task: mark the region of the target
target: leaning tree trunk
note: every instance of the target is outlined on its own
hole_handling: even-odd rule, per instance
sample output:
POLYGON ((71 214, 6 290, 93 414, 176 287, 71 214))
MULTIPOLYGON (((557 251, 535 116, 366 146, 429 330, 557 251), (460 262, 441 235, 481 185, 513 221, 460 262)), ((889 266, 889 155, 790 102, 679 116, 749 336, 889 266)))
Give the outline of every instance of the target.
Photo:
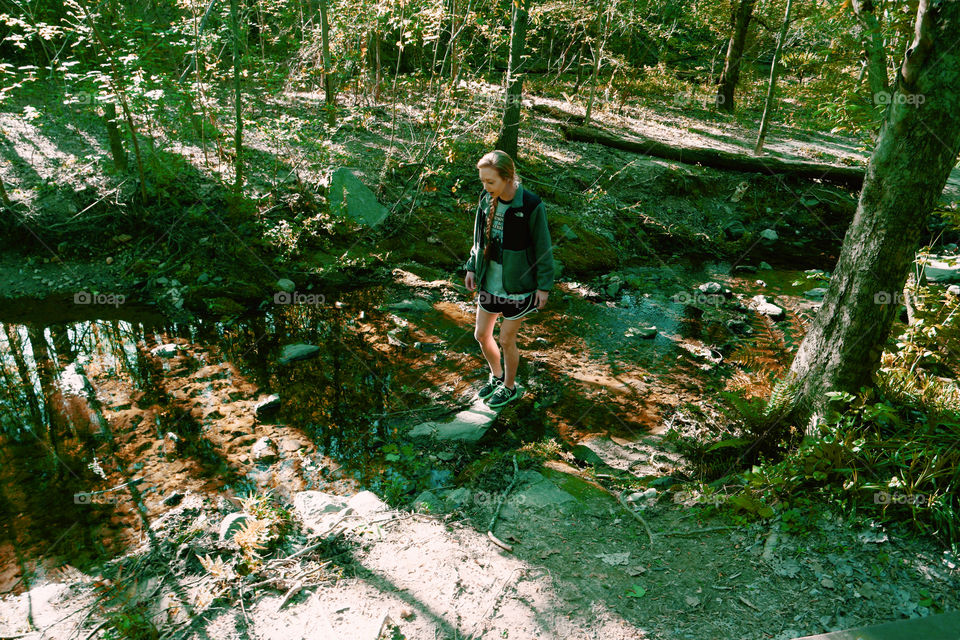
POLYGON ((867 75, 873 101, 884 100, 889 93, 886 65, 886 56, 883 46, 881 27, 877 18, 872 0, 853 0, 852 4, 856 17, 862 28, 862 42, 867 63, 866 67, 867 75))
POLYGON ((735 89, 739 79, 740 68, 755 0, 739 0, 739 4, 733 9, 731 17, 732 33, 728 45, 725 62, 715 99, 715 103, 718 108, 732 113, 734 109, 734 99, 735 89))
POLYGON ((593 63, 593 68, 591 76, 591 87, 588 102, 585 113, 585 125, 589 124, 596 92, 597 79, 602 59, 604 47, 608 36, 610 20, 612 11, 608 9, 605 22, 602 27, 603 31, 598 38, 599 42, 599 48, 595 53, 595 57, 593 63))
POLYGON ((517 0, 513 5, 513 9, 511 33, 511 47, 508 65, 506 100, 502 127, 497 140, 496 147, 507 153, 513 158, 517 158, 518 137, 523 71, 524 64, 523 59, 527 22, 527 0, 517 0))
POLYGON ((778 66, 780 57, 780 53, 784 42, 789 24, 792 4, 792 0, 787 0, 784 19, 778 38, 773 57, 768 88, 758 136, 755 146, 754 152, 757 156, 761 153, 767 130, 769 126, 769 120, 776 88, 778 73, 778 66))
POLYGON ((855 392, 868 383, 877 368, 888 333, 899 308, 899 299, 925 223, 960 153, 960 58, 952 48, 960 39, 960 3, 946 2, 933 7, 928 0, 919 0, 914 43, 909 47, 897 76, 897 83, 871 158, 853 222, 847 232, 833 277, 821 308, 806 335, 791 366, 790 375, 800 388, 790 412, 793 423, 806 426, 808 434, 827 411, 828 390, 855 392))

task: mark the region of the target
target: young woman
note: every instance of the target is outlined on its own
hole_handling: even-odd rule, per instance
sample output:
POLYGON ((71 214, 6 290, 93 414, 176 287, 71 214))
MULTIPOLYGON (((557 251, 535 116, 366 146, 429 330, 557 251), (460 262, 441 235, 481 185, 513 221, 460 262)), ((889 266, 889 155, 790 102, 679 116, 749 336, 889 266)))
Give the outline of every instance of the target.
POLYGON ((473 243, 466 265, 465 286, 470 292, 479 288, 475 335, 491 371, 487 383, 477 394, 492 408, 500 407, 520 396, 515 380, 519 359, 517 333, 524 318, 545 306, 554 277, 552 247, 544 205, 538 196, 521 184, 511 157, 503 151, 496 150, 484 155, 477 164, 483 188, 476 212, 473 243), (492 336, 498 314, 503 316, 499 337, 504 356, 502 367, 500 350, 492 336))

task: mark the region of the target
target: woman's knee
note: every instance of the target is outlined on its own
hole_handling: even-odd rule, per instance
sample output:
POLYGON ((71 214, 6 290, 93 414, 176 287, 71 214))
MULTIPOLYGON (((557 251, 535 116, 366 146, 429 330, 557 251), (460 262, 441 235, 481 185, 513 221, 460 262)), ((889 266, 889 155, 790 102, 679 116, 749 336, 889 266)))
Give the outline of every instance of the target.
POLYGON ((505 335, 501 334, 498 339, 500 346, 505 349, 515 347, 517 343, 517 335, 505 335))
POLYGON ((493 327, 484 328, 479 326, 475 328, 474 337, 478 342, 482 343, 490 340, 493 336, 493 327))

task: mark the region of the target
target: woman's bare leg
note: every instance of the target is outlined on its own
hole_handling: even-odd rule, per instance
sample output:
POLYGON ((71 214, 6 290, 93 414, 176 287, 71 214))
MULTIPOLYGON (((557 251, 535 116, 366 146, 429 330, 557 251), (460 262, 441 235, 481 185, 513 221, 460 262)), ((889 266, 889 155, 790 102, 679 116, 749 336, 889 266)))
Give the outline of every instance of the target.
POLYGON ((513 387, 519 361, 519 350, 517 344, 517 334, 520 326, 525 318, 519 318, 514 320, 502 319, 500 330, 499 339, 504 355, 504 364, 505 372, 504 383, 508 388, 513 387))
POLYGON ((501 357, 500 351, 493 337, 493 333, 496 320, 499 314, 486 312, 478 304, 476 319, 475 338, 479 343, 484 356, 486 359, 494 376, 499 377, 503 374, 500 361, 501 357))

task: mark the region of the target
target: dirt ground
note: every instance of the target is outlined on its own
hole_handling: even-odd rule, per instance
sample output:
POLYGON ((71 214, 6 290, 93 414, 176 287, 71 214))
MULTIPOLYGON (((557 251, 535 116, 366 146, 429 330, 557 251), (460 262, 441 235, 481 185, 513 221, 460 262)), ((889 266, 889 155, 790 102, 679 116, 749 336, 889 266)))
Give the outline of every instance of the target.
MULTIPOLYGON (((524 334, 525 378, 557 434, 568 442, 599 435, 646 449, 650 459, 632 469, 652 486, 627 509, 568 452, 515 474, 503 466, 455 488, 448 480, 433 491, 434 500, 391 507, 375 498, 318 550, 283 563, 280 559, 312 544, 310 517, 293 506, 305 491, 348 499, 370 478, 353 476, 290 420, 258 419, 254 405, 267 394, 247 362, 182 334, 141 329, 126 337, 138 346, 127 376, 114 376, 119 351, 103 343, 85 369, 114 431, 116 453, 100 462, 108 476, 101 481, 90 473, 78 480, 81 492, 142 478, 142 513, 131 496, 114 505, 108 525, 98 530, 103 547, 128 556, 99 572, 79 569, 50 554, 35 568, 30 595, 23 592, 12 547, 4 549, 8 595, 0 602, 0 636, 97 637, 96 626, 139 612, 165 637, 228 638, 656 638, 781 639, 957 608, 959 589, 956 561, 910 534, 835 516, 825 507, 810 527, 795 531, 778 519, 738 522, 684 485, 651 481, 675 474, 685 465, 663 438, 663 420, 682 418, 683 405, 704 393, 703 359, 681 359, 669 376, 636 364, 662 357, 656 346, 608 363, 593 358, 607 346, 570 342, 569 324, 598 323, 604 315, 583 316, 589 293, 564 285, 554 301, 557 312, 534 321, 524 334), (222 520, 235 510, 240 487, 275 490, 278 500, 297 515, 290 545, 267 556, 277 559, 268 586, 237 580, 231 597, 209 600, 216 580, 198 565, 202 556, 237 557, 237 545, 217 540, 222 520), (180 449, 161 433, 189 424, 201 425, 209 449, 180 449), (255 460, 251 446, 265 435, 276 444, 276 458, 255 460), (485 536, 491 517, 502 501, 493 534, 514 549, 508 553, 485 536), (156 345, 177 345, 167 358, 149 352, 156 345), (38 630, 26 626, 28 609, 38 630)), ((361 301, 344 300, 358 342, 343 342, 360 353, 360 344, 392 361, 400 379, 421 389, 399 398, 394 408, 422 401, 422 387, 445 390, 444 401, 466 399, 480 380, 462 372, 478 369, 468 306, 454 282, 430 280, 398 268, 395 287, 383 293, 384 300, 429 299, 434 312, 424 315, 362 306, 361 301), (388 337, 399 315, 409 321, 400 335, 407 343, 444 344, 439 363, 434 350, 397 347, 388 337)), ((308 360, 267 376, 298 403, 296 381, 309 391, 328 363, 308 360)), ((492 438, 510 438, 527 425, 517 410, 504 412, 492 438)), ((10 495, 11 488, 30 484, 8 460, 3 466, 8 500, 29 504, 31 497, 10 495)), ((453 450, 440 443, 419 442, 416 456, 434 459, 453 450)), ((35 525, 66 531, 70 513, 35 525)), ((498 444, 488 437, 468 457, 475 458, 498 444)), ((12 525, 30 532, 28 512, 12 525)), ((670 334, 678 340, 703 347, 702 340, 670 334)), ((423 417, 413 414, 396 425, 412 424, 423 417)))
MULTIPOLYGON (((584 219, 562 246, 571 272, 551 295, 550 310, 524 326, 521 339, 523 381, 530 389, 525 411, 505 410, 485 441, 466 452, 437 443, 418 443, 415 457, 442 472, 437 459, 468 463, 548 433, 569 446, 537 467, 481 473, 482 483, 439 481, 430 508, 395 500, 348 520, 333 539, 290 561, 281 559, 318 542, 299 515, 287 546, 270 554, 276 562, 256 580, 235 580, 220 599, 210 598, 222 585, 199 564, 205 554, 236 558, 237 544, 218 541, 219 528, 246 489, 271 489, 288 510, 305 491, 349 498, 387 470, 364 463, 358 476, 335 454, 349 439, 309 431, 311 424, 332 423, 375 451, 385 440, 363 440, 371 425, 355 416, 393 415, 382 423, 399 430, 464 405, 486 373, 473 336, 473 307, 446 265, 393 267, 383 300, 423 299, 432 309, 423 316, 383 312, 345 297, 339 355, 282 369, 273 365, 282 346, 296 339, 334 345, 315 317, 291 319, 267 332, 243 323, 176 327, 147 321, 121 326, 130 313, 105 306, 83 317, 101 321, 85 371, 114 433, 115 450, 100 459, 104 476, 95 474, 80 442, 67 442, 60 455, 78 472, 52 497, 31 492, 31 464, 45 456, 39 444, 8 451, 0 470, 6 500, 25 507, 5 524, 13 532, 0 547, 0 638, 96 638, 146 617, 164 638, 534 638, 779 639, 958 608, 958 560, 905 531, 839 517, 824 505, 803 529, 772 520, 735 519, 683 485, 654 480, 682 475, 686 464, 663 436, 691 404, 701 404, 724 383, 712 377, 711 349, 733 311, 711 311, 693 322, 666 298, 712 278, 732 287, 743 298, 764 290, 750 273, 727 277, 679 264, 723 232, 719 212, 742 178, 564 141, 552 123, 539 117, 530 123, 529 147, 555 163, 550 179, 583 181, 551 209, 558 222, 578 220, 589 183, 616 170, 620 182, 609 189, 629 207, 646 200, 657 225, 703 235, 704 244, 676 243, 645 268, 629 272, 641 283, 609 296, 597 273, 619 269, 615 251, 606 263, 576 264, 590 238, 637 238, 617 220, 584 219), (593 436, 636 448, 645 498, 634 500, 632 513, 614 498, 617 477, 603 477, 567 450, 593 436), (136 478, 143 494, 85 511, 73 504, 73 493, 113 488, 136 478), (277 390, 283 396, 279 419, 257 417, 256 403, 277 390), (352 411, 333 415, 321 390, 337 387, 352 411), (653 341, 626 340, 624 330, 651 323, 660 329, 653 341), (256 460, 252 448, 265 436, 274 442, 275 458, 256 460), (486 529, 502 497, 494 535, 514 548, 510 553, 488 539, 486 529), (389 406, 371 406, 383 393, 378 384, 390 373, 389 406), (713 197, 708 211, 690 199, 702 187, 713 197), (203 433, 202 447, 182 448, 192 428, 203 433), (170 358, 153 355, 151 348, 176 344, 170 358), (97 556, 128 556, 99 568, 97 556)), ((101 258, 61 262, 54 251, 30 260, 0 255, 0 290, 7 322, 75 322, 77 313, 65 304, 80 289, 122 293, 127 274, 101 258)), ((680 114, 633 108, 625 117, 602 112, 600 121, 658 139, 736 150, 745 146, 750 132, 732 123, 705 124, 680 114)), ((854 162, 864 154, 847 140, 774 128, 768 149, 785 156, 854 162)), ((344 135, 330 147, 345 158, 365 158, 371 182, 383 151, 367 144, 376 131, 344 135)), ((800 290, 776 290, 777 300, 796 319, 813 312, 800 290)), ((466 247, 453 224, 438 240, 455 257, 466 247)), ((39 175, 54 181, 75 169, 49 161, 39 175)), ((828 264, 842 233, 811 257, 828 264)), ((786 208, 752 225, 789 222, 786 208)), ((451 214, 439 208, 429 227, 441 227, 451 214)), ((758 264, 750 250, 734 262, 758 264)), ((408 236, 393 241, 421 250, 408 236)), ((827 238, 838 233, 833 226, 817 230, 827 238)), ((323 178, 304 170, 306 183, 323 178)), ((958 193, 953 177, 946 195, 958 193)))

